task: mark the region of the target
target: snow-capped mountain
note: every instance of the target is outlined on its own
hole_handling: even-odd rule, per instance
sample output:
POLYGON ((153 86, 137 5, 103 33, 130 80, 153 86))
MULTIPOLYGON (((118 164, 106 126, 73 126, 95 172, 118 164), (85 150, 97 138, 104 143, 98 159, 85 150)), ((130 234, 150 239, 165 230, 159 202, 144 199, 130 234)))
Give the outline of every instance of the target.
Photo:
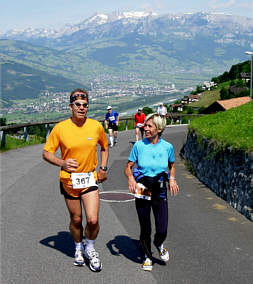
POLYGON ((160 74, 179 74, 183 78, 207 74, 217 74, 217 72, 224 72, 228 66, 246 60, 245 51, 253 49, 253 19, 223 14, 200 13, 172 14, 158 15, 153 13, 139 12, 115 12, 111 14, 96 14, 75 25, 67 25, 58 30, 42 29, 34 29, 30 28, 22 31, 13 30, 0 36, 0 43, 0 59, 17 61, 42 70, 49 70, 52 74, 56 73, 78 81, 88 76, 93 77, 99 73, 104 74, 118 74, 123 72, 127 74, 140 74, 144 76, 160 76, 160 74))
POLYGON ((115 31, 115 27, 119 28, 118 33, 133 32, 152 34, 168 33, 172 30, 177 30, 182 33, 183 31, 188 30, 188 35, 197 33, 200 30, 205 30, 208 32, 220 32, 224 29, 224 34, 235 34, 244 33, 253 36, 253 19, 242 17, 223 14, 198 13, 158 15, 150 12, 115 12, 111 14, 97 14, 77 24, 72 25, 67 24, 58 30, 48 29, 38 29, 28 28, 24 30, 11 30, 0 36, 0 38, 30 41, 37 39, 48 39, 46 40, 62 39, 71 35, 78 33, 93 35, 96 37, 100 34, 100 36, 111 34, 111 31, 115 31))
POLYGON ((15 29, 14 30, 10 30, 3 34, 0 34, 0 38, 22 40, 26 40, 38 38, 44 38, 53 39, 61 37, 65 35, 69 35, 78 31, 86 29, 93 29, 102 25, 113 23, 120 20, 126 24, 131 22, 137 24, 139 20, 149 17, 153 18, 157 16, 157 13, 145 12, 138 12, 115 12, 111 14, 104 14, 98 13, 85 20, 80 23, 72 25, 71 24, 67 24, 58 30, 52 29, 45 29, 41 28, 37 29, 29 28, 23 30, 19 30, 15 29))

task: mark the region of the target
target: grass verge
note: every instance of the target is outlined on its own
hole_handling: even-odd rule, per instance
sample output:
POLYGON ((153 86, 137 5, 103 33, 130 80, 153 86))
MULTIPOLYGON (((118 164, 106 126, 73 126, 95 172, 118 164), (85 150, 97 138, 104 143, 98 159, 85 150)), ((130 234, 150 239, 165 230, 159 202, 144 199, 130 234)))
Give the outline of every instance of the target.
POLYGON ((27 146, 44 143, 46 139, 38 136, 33 135, 29 135, 29 141, 26 142, 24 139, 21 139, 15 138, 7 134, 6 137, 5 147, 1 148, 0 151, 1 152, 7 151, 8 150, 20 148, 27 146))
POLYGON ((196 131, 200 137, 204 137, 208 139, 217 141, 218 145, 221 147, 231 146, 238 149, 253 151, 253 100, 251 102, 235 108, 226 111, 213 114, 195 119, 191 123, 189 127, 191 131, 192 130, 196 131))

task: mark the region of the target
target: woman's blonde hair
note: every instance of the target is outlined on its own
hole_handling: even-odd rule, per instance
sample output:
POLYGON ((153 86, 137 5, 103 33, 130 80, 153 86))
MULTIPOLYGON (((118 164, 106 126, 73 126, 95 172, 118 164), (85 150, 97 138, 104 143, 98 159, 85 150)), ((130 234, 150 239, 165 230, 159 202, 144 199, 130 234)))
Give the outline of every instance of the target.
POLYGON ((166 118, 162 117, 157 113, 152 113, 148 115, 147 116, 145 120, 145 122, 146 122, 151 119, 155 125, 157 129, 161 131, 159 135, 161 135, 163 131, 166 126, 167 123, 166 118))

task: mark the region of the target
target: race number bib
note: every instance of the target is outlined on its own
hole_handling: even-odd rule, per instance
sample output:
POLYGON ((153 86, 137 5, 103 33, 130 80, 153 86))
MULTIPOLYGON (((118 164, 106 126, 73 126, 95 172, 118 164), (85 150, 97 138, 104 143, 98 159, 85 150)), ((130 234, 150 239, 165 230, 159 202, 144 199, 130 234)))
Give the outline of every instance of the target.
POLYGON ((93 172, 88 172, 90 173, 71 173, 72 185, 73 189, 77 189, 90 187, 93 186, 97 186, 95 180, 93 172))
POLYGON ((137 127, 141 127, 140 128, 144 126, 144 124, 142 123, 137 123, 137 127))
POLYGON ((114 121, 115 120, 115 116, 110 116, 109 119, 110 121, 114 121))

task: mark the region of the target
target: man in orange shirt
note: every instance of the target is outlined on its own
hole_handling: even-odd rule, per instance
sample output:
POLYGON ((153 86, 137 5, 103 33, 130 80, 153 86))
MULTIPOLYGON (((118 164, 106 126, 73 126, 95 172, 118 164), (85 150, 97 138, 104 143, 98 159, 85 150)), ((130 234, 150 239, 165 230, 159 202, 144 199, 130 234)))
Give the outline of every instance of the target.
POLYGON ((52 130, 44 147, 43 158, 48 162, 61 168, 59 175, 61 193, 63 194, 70 216, 70 232, 75 242, 76 251, 74 264, 81 266, 85 264, 85 257, 89 262, 90 269, 94 271, 99 271, 103 268, 98 253, 95 251, 94 244, 99 231, 98 214, 99 216, 99 203, 98 182, 102 182, 107 179, 108 142, 102 125, 97 121, 87 117, 88 105, 88 94, 85 90, 77 89, 71 93, 69 106, 72 113, 72 117, 57 124, 52 130), (82 242, 83 237, 82 214, 82 204, 83 204, 86 217, 85 235, 86 239, 85 249, 82 242), (100 154, 101 158, 100 167, 98 173, 95 171, 98 163, 97 156, 97 144, 101 145, 100 154), (61 158, 56 157, 55 153, 60 146, 61 158))
POLYGON ((145 115, 142 111, 142 108, 138 108, 138 112, 136 113, 134 118, 135 120, 135 125, 136 141, 140 140, 139 139, 139 132, 141 132, 141 136, 143 140, 144 132, 144 127, 145 115))

